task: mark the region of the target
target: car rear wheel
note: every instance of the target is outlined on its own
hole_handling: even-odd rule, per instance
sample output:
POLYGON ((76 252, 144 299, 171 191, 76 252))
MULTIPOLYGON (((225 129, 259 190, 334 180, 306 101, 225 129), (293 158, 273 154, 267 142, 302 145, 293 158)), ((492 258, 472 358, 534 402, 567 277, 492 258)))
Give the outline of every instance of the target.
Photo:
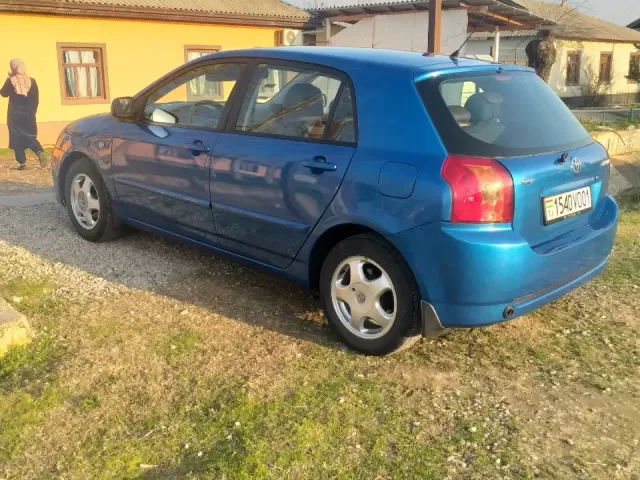
POLYGON ((87 240, 94 242, 113 239, 118 236, 121 232, 113 210, 108 192, 102 178, 90 160, 84 158, 75 162, 69 169, 65 178, 64 191, 66 208, 73 226, 80 235, 87 240))
POLYGON ((413 274, 400 254, 382 238, 374 234, 364 234, 345 239, 333 248, 325 260, 321 273, 320 284, 321 301, 330 324, 347 345, 361 352, 374 355, 384 355, 406 346, 418 338, 415 327, 419 325, 419 294, 413 274))

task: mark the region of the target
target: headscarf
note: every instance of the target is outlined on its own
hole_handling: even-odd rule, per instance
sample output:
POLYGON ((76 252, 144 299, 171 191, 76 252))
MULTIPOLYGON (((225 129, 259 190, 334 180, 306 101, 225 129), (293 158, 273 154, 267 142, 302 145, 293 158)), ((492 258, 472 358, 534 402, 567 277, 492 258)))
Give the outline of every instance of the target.
POLYGON ((26 73, 26 67, 23 61, 17 58, 15 58, 10 61, 10 71, 9 78, 13 86, 15 91, 18 95, 27 96, 32 84, 32 80, 26 73))

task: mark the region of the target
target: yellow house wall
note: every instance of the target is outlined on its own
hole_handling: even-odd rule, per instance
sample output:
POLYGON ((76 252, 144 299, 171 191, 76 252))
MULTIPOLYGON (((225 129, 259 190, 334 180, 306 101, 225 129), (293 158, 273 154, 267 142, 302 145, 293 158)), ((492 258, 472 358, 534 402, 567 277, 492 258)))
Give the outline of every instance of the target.
POLYGON ((580 82, 585 83, 588 77, 585 70, 591 69, 597 77, 599 72, 600 58, 601 53, 612 52, 612 79, 610 88, 604 93, 611 94, 620 94, 637 92, 639 88, 637 83, 629 83, 625 76, 628 75, 630 55, 639 51, 632 44, 626 43, 556 40, 557 57, 561 61, 556 61, 550 73, 549 84, 561 97, 568 96, 578 96, 583 95, 581 86, 566 85, 567 55, 569 51, 579 51, 581 63, 580 82))
MULTIPOLYGON (((187 24, 163 22, 76 18, 54 16, 1 14, 0 19, 0 64, 8 71, 9 61, 16 56, 25 62, 29 75, 37 81, 40 92, 40 104, 37 116, 39 131, 39 140, 44 144, 54 143, 59 131, 69 122, 87 115, 109 111, 111 101, 114 97, 131 95, 185 61, 184 45, 219 46, 224 50, 274 45, 275 32, 279 28, 187 24), (57 42, 70 43, 106 44, 106 66, 109 88, 109 97, 105 103, 84 105, 62 105, 57 50, 57 42)), ((6 122, 7 99, 0 98, 0 149, 8 145, 6 122)))

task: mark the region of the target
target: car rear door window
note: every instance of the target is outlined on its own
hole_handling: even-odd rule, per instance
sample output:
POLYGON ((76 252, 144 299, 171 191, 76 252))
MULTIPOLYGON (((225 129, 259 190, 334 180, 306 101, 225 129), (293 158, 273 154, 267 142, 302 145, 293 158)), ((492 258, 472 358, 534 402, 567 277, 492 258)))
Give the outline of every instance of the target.
POLYGON ((341 89, 342 82, 340 78, 321 72, 308 69, 261 64, 257 68, 251 80, 241 107, 236 124, 236 131, 295 138, 319 140, 324 139, 327 132, 327 125, 338 95, 341 89))
POLYGON ((150 95, 144 108, 144 120, 150 123, 185 127, 217 129, 228 99, 243 69, 243 65, 239 64, 224 63, 201 66, 191 70, 164 85, 150 95))

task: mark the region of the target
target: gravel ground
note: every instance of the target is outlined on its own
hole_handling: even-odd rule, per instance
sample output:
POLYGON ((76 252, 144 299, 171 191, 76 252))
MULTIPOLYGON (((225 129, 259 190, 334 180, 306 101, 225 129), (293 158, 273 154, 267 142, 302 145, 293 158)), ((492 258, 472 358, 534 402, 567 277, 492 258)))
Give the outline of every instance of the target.
MULTIPOLYGON (((288 312, 290 316, 270 321, 268 327, 281 331, 289 331, 289 318, 321 319, 321 314, 309 293, 292 284, 274 278, 193 247, 177 244, 157 236, 138 231, 131 231, 117 241, 97 244, 85 241, 75 232, 64 208, 56 204, 44 204, 32 207, 0 209, 0 252, 11 269, 11 277, 27 275, 31 278, 56 278, 59 293, 71 298, 105 297, 131 290, 164 295, 178 301, 201 306, 250 323, 267 308, 276 313, 288 312), (243 295, 254 296, 255 300, 250 300, 238 309, 237 299, 243 295)), ((314 330, 313 326, 306 326, 301 330, 314 330)))
POLYGON ((19 209, 7 208, 0 211, 0 223, 2 227, 2 240, 9 256, 8 260, 17 275, 35 271, 40 272, 42 278, 47 278, 52 274, 59 278, 69 291, 79 295, 106 295, 114 293, 124 286, 140 289, 160 289, 166 287, 170 277, 194 275, 201 266, 202 259, 193 251, 176 249, 157 237, 138 232, 129 235, 117 242, 95 244, 85 241, 73 229, 64 207, 56 204, 46 204, 19 209), (37 228, 25 228, 25 224, 37 226, 37 228), (168 255, 170 250, 178 250, 172 255, 168 255), (34 270, 33 261, 38 265, 34 270))

